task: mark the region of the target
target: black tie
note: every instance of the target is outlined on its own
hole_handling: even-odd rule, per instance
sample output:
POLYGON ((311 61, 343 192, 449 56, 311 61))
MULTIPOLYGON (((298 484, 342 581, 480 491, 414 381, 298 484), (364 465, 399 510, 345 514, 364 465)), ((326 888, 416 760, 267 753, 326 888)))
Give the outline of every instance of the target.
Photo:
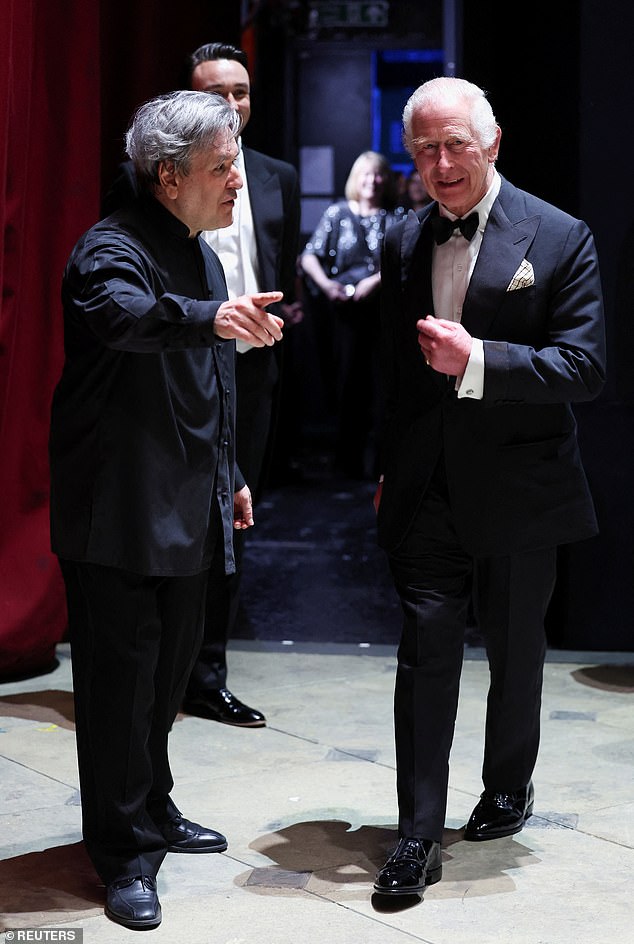
POLYGON ((433 217, 431 221, 435 240, 438 245, 442 244, 449 240, 455 229, 459 229, 462 235, 469 241, 472 239, 478 229, 479 219, 477 212, 473 212, 464 219, 460 218, 453 221, 446 217, 442 216, 433 217))

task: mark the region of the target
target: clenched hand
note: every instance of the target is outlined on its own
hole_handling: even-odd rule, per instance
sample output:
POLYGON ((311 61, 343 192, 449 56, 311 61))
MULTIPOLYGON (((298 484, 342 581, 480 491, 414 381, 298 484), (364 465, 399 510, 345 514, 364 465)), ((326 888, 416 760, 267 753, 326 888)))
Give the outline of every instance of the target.
POLYGON ((428 315, 425 319, 419 320, 416 325, 418 332, 418 342, 425 357, 426 363, 437 371, 451 376, 460 377, 464 374, 470 355, 472 343, 472 338, 460 323, 436 318, 428 315))

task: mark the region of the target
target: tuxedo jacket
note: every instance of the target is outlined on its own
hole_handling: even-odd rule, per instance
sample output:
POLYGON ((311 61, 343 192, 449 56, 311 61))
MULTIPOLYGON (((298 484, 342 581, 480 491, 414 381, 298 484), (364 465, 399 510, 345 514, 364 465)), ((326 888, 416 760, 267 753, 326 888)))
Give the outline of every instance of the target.
POLYGON ((433 313, 431 269, 433 242, 430 218, 439 210, 435 201, 394 228, 386 236, 382 266, 382 338, 385 368, 386 411, 382 449, 384 481, 378 516, 378 541, 388 551, 396 549, 406 534, 439 460, 444 460, 453 520, 463 547, 474 556, 506 555, 583 539, 597 533, 596 517, 579 451, 572 404, 594 399, 605 382, 605 343, 602 294, 595 242, 586 224, 503 180, 493 205, 463 305, 462 323, 471 336, 484 340, 484 399, 457 398, 454 380, 428 367, 418 344, 416 320, 433 313))
MULTIPOLYGON (((262 291, 282 290, 285 304, 295 301, 296 264, 299 247, 300 215, 300 196, 298 174, 291 164, 265 155, 245 146, 243 153, 253 220, 259 269, 259 284, 262 291)), ((237 425, 238 461, 255 498, 259 497, 263 483, 265 456, 271 442, 270 433, 275 424, 280 402, 280 387, 279 380, 284 354, 284 340, 270 347, 254 348, 236 357, 236 377, 239 404, 243 403, 243 409, 238 408, 237 425)), ((280 305, 271 305, 268 310, 281 316, 280 305)))
POLYGON ((299 250, 300 206, 299 182, 296 169, 289 163, 270 157, 245 146, 243 151, 253 217, 262 291, 280 290, 284 292, 284 303, 295 301, 296 263, 299 250))

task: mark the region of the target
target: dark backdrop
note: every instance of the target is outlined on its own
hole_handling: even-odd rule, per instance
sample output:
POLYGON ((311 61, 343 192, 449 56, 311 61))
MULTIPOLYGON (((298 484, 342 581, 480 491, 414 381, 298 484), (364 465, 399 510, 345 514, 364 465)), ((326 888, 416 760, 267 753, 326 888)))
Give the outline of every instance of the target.
POLYGON ((604 287, 608 349, 608 384, 598 401, 575 408, 583 456, 597 508, 601 535, 592 540, 560 549, 558 579, 548 623, 550 641, 567 649, 634 650, 634 447, 633 314, 634 264, 634 177, 625 168, 634 145, 634 129, 627 117, 634 95, 634 69, 630 43, 634 30, 634 6, 615 0, 560 0, 549 5, 547 16, 539 3, 527 10, 518 31, 497 0, 482 0, 477 4, 464 3, 463 59, 465 76, 488 90, 503 130, 499 169, 517 185, 539 195, 587 221, 596 238, 604 287))
MULTIPOLYGON (((48 546, 48 471, 46 451, 50 397, 61 367, 62 338, 59 286, 63 265, 74 242, 98 217, 101 190, 108 185, 122 156, 122 139, 132 110, 145 99, 176 86, 185 55, 198 45, 216 38, 241 44, 250 51, 255 119, 247 132, 250 145, 293 160, 296 155, 298 116, 306 113, 307 103, 297 97, 291 48, 295 48, 307 3, 181 1, 176 8, 162 0, 6 0, 0 10, 0 268, 0 676, 40 669, 49 664, 66 625, 61 580, 48 546), (240 24, 241 10, 260 10, 252 21, 240 24)), ((634 518, 631 494, 634 476, 631 301, 634 180, 629 165, 633 151, 631 37, 634 33, 634 8, 616 0, 569 0, 526 8, 519 30, 505 2, 465 3, 461 72, 490 91, 504 135, 499 169, 518 185, 536 192, 587 220, 596 235, 605 287, 609 350, 609 385, 601 399, 578 412, 580 434, 601 523, 601 537, 562 551, 550 631, 555 642, 569 648, 633 650, 634 574, 634 518)))

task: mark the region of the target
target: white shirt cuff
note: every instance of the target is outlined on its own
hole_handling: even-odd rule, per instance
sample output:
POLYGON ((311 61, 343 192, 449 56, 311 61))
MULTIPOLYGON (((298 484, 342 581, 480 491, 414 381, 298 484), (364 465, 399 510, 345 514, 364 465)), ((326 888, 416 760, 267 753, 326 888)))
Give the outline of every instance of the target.
POLYGON ((458 398, 465 397, 475 399, 482 399, 484 394, 484 348, 482 339, 473 338, 471 350, 466 369, 461 379, 456 381, 456 389, 458 398))

